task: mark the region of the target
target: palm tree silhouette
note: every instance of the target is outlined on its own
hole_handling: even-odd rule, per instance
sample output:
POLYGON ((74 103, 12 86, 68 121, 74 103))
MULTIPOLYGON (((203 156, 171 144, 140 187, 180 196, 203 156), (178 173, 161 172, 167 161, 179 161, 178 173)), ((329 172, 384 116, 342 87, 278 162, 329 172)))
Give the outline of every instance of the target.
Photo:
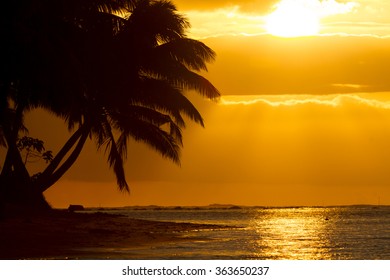
POLYGON ((210 82, 199 74, 199 70, 207 70, 206 64, 214 59, 215 53, 201 42, 187 38, 185 32, 190 25, 186 18, 177 13, 175 6, 168 1, 130 0, 83 0, 61 1, 23 0, 31 5, 10 7, 16 11, 26 9, 29 16, 10 20, 1 31, 9 44, 0 52, 8 59, 1 70, 0 125, 0 144, 7 145, 7 154, 0 178, 5 184, 18 173, 18 185, 22 185, 39 196, 62 177, 77 159, 88 137, 95 139, 97 147, 106 149, 107 159, 116 176, 119 190, 129 191, 124 169, 129 137, 144 142, 172 161, 179 163, 182 140, 181 130, 185 127, 184 115, 199 124, 204 125, 201 115, 184 94, 185 90, 195 90, 207 98, 214 99, 219 98, 219 92, 210 82), (74 132, 43 172, 32 180, 15 145, 23 126, 23 115, 26 111, 41 107, 64 119, 74 132), (29 31, 19 27, 28 23, 29 31), (55 6, 56 13, 50 10, 55 6), (17 25, 13 22, 22 22, 17 25))

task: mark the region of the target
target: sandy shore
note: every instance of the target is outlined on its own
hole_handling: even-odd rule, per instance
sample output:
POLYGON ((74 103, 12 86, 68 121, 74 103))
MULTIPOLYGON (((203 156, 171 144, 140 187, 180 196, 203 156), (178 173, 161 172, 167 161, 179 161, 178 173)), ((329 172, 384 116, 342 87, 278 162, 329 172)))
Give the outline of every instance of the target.
MULTIPOLYGON (((210 229, 217 229, 221 226, 184 223, 159 222, 131 219, 123 216, 100 213, 69 213, 65 211, 56 211, 49 215, 30 217, 16 217, 0 220, 0 259, 122 259, 123 255, 116 253, 123 248, 129 248, 133 249, 150 247, 157 243, 168 242, 178 242, 189 239, 184 233, 195 230, 210 229)), ((127 258, 138 258, 137 255, 127 255, 127 258)))

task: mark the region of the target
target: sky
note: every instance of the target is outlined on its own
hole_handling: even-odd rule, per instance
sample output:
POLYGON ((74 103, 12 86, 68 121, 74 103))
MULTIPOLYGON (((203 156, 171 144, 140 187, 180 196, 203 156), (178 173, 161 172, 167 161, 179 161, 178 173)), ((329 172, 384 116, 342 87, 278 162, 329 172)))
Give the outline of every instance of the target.
MULTIPOLYGON (((143 144, 132 142, 126 164, 126 173, 131 189, 130 195, 117 191, 114 178, 106 163, 103 152, 96 152, 93 143, 88 143, 76 164, 57 184, 44 194, 54 207, 66 207, 70 204, 107 207, 133 205, 206 205, 214 203, 244 205, 279 206, 293 206, 369 204, 390 204, 390 43, 390 2, 382 0, 337 1, 333 0, 216 0, 212 1, 174 0, 180 12, 186 15, 192 24, 188 35, 205 43, 217 53, 216 61, 209 65, 209 72, 203 73, 220 91, 222 96, 219 102, 205 100, 191 92, 186 93, 205 118, 205 129, 190 123, 184 133, 184 145, 180 167, 167 161, 143 144)), ((45 142, 55 152, 67 133, 62 121, 43 116, 41 112, 33 112, 26 120, 36 127, 34 136, 39 136, 39 127, 53 127, 53 132, 45 142)))

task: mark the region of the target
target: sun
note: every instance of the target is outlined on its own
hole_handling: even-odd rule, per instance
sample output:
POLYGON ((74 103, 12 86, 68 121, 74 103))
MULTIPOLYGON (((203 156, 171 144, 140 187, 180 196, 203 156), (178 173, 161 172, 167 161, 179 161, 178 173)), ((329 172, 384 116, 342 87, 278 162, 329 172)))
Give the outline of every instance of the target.
POLYGON ((265 28, 268 33, 275 36, 284 37, 295 37, 315 35, 319 33, 320 27, 320 16, 314 8, 306 4, 307 2, 303 1, 283 0, 276 6, 276 10, 265 18, 265 28))

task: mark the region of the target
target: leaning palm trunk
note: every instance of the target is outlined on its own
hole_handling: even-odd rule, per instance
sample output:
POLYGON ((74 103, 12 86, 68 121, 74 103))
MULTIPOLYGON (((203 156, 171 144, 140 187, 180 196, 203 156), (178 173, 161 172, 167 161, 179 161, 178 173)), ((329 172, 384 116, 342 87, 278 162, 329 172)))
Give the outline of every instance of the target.
POLYGON ((74 150, 71 152, 69 156, 59 168, 49 176, 48 177, 43 179, 39 184, 35 184, 39 191, 39 192, 43 193, 45 191, 57 182, 70 168, 75 162, 80 154, 82 149, 83 149, 85 143, 88 136, 88 131, 83 131, 83 132, 80 136, 80 138, 75 146, 74 150))
POLYGON ((72 136, 68 140, 56 156, 50 163, 46 169, 38 176, 33 185, 37 190, 42 193, 52 186, 55 183, 65 174, 78 158, 85 143, 89 133, 88 126, 84 125, 74 132, 72 136), (69 153, 71 154, 66 159, 66 155, 69 153), (73 152, 70 152, 72 149, 73 148, 73 152), (59 164, 63 161, 62 165, 59 164))

